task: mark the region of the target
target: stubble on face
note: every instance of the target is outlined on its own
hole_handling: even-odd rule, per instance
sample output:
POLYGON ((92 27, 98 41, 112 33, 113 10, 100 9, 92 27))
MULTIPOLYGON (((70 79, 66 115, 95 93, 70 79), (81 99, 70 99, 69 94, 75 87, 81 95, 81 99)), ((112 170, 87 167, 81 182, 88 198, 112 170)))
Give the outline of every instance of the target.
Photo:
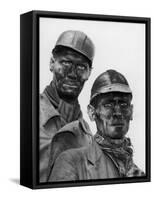
POLYGON ((122 139, 126 134, 128 132, 130 120, 132 114, 131 107, 128 106, 128 108, 122 111, 119 108, 118 113, 113 110, 109 108, 104 107, 103 105, 106 105, 110 103, 116 99, 123 104, 122 102, 126 103, 126 101, 129 105, 130 101, 130 98, 127 98, 127 94, 125 99, 123 95, 118 94, 110 95, 110 94, 103 98, 101 99, 98 104, 96 111, 96 122, 97 128, 100 134, 102 134, 103 137, 114 139, 122 139))

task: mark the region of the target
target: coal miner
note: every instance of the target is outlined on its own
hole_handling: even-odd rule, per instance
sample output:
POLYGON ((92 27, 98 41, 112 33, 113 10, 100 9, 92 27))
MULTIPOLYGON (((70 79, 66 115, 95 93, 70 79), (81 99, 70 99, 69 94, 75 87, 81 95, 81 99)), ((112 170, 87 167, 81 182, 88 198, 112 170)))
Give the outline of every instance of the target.
POLYGON ((126 79, 123 75, 118 72, 114 70, 108 70, 97 77, 92 87, 91 94, 90 103, 88 106, 88 113, 91 120, 95 121, 97 129, 97 132, 94 136, 91 144, 88 145, 88 147, 83 147, 75 149, 70 149, 61 153, 57 159, 56 159, 54 167, 50 176, 49 181, 72 181, 77 180, 100 179, 116 178, 123 177, 127 177, 144 176, 144 173, 137 167, 133 161, 133 151, 131 141, 126 135, 129 129, 130 121, 132 118, 133 113, 132 96, 132 92, 126 79))
MULTIPOLYGON (((82 90, 85 83, 88 79, 91 73, 92 65, 94 54, 94 45, 90 38, 83 32, 79 31, 70 30, 62 33, 59 37, 52 52, 52 56, 50 62, 50 70, 53 74, 53 79, 49 85, 44 90, 40 97, 40 150, 39 155, 40 159, 39 168, 40 169, 39 178, 40 182, 46 182, 47 170, 49 161, 49 157, 51 145, 52 140, 55 135, 57 131, 69 123, 73 123, 77 130, 81 128, 86 130, 81 134, 81 130, 77 132, 83 136, 82 137, 82 143, 78 142, 78 146, 83 146, 89 143, 90 139, 88 134, 83 134, 90 131, 87 123, 83 119, 82 114, 78 100, 78 97, 82 90)), ((54 150, 52 147, 52 151, 54 150)))

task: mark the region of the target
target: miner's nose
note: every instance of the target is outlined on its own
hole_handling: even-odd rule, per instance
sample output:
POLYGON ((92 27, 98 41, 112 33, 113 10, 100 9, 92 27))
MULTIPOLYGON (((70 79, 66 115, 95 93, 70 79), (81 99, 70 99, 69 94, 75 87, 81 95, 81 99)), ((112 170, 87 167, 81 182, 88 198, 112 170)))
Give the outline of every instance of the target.
POLYGON ((116 116, 121 117, 122 116, 121 109, 119 105, 115 105, 113 115, 116 116))
POLYGON ((76 78, 77 77, 76 73, 75 66, 72 66, 68 71, 68 77, 71 78, 76 78))

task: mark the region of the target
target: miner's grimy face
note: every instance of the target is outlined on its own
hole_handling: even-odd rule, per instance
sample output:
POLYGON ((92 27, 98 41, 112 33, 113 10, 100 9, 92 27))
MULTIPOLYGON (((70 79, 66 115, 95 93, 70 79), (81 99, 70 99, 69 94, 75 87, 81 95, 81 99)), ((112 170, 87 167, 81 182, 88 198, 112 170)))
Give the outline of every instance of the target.
POLYGON ((89 78, 91 71, 91 70, 88 59, 87 59, 79 53, 76 52, 72 50, 68 50, 63 53, 64 54, 59 55, 53 60, 52 65, 53 79, 55 82, 56 86, 59 96, 67 100, 68 99, 72 100, 76 99, 79 95, 84 85, 85 81, 89 78))
POLYGON ((133 105, 131 105, 131 95, 126 93, 115 92, 111 92, 100 96, 95 111, 95 119, 97 127, 100 131, 101 132, 103 137, 114 139, 122 139, 126 134, 128 132, 130 120, 132 119, 132 113, 133 105))

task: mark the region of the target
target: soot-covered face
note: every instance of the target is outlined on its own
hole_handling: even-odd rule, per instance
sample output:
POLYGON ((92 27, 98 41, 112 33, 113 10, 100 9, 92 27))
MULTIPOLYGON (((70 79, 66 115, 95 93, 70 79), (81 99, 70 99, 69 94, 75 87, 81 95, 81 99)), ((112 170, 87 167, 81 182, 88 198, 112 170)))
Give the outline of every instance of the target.
POLYGON ((53 73, 53 80, 55 83, 57 90, 58 93, 61 98, 67 101, 72 101, 76 99, 79 95, 83 87, 85 82, 89 77, 91 72, 91 68, 90 68, 88 59, 87 59, 79 53, 76 52, 72 50, 68 50, 63 53, 55 58, 52 59, 51 64, 51 68, 50 68, 53 73))
POLYGON ((130 120, 132 119, 132 112, 133 106, 131 103, 131 97, 129 94, 117 92, 112 92, 114 93, 108 93, 104 95, 99 97, 99 100, 97 106, 95 110, 95 119, 98 130, 102 133, 103 137, 105 137, 113 139, 122 139, 126 134, 128 132, 130 120))

